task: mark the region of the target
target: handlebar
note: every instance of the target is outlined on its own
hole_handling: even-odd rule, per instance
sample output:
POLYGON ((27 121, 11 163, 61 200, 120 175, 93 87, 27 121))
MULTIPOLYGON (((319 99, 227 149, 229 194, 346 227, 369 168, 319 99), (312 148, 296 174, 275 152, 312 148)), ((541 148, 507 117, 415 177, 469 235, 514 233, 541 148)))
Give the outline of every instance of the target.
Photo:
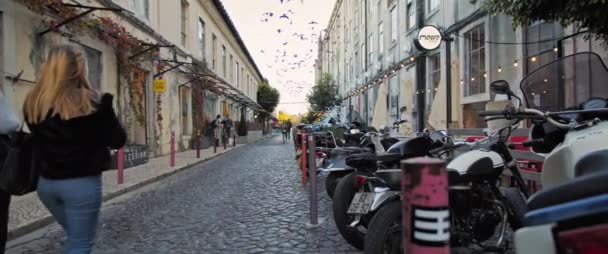
POLYGON ((571 125, 562 123, 552 118, 552 114, 543 112, 539 110, 527 108, 519 109, 511 108, 507 108, 503 110, 496 110, 480 111, 478 114, 483 117, 492 116, 503 116, 506 118, 512 118, 516 117, 523 118, 540 118, 541 120, 545 120, 555 126, 561 129, 569 129, 571 125))

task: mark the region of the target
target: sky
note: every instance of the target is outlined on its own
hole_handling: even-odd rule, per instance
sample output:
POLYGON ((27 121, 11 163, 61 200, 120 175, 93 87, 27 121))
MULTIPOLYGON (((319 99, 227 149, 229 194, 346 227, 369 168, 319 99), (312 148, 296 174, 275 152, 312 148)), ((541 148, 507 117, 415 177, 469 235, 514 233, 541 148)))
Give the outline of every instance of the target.
POLYGON ((307 111, 306 95, 314 84, 315 75, 314 68, 314 63, 317 56, 317 44, 319 33, 326 28, 336 0, 221 0, 263 76, 268 79, 271 86, 279 90, 281 96, 277 110, 285 111, 292 114, 303 113, 307 111))

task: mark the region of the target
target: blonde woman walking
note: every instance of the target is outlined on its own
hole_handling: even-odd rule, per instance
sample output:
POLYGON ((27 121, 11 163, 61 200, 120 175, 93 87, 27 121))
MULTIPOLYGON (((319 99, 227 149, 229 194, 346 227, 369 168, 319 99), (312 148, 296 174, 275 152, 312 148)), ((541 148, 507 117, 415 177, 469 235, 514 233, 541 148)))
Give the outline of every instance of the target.
POLYGON ((40 199, 67 234, 67 241, 64 254, 90 253, 93 247, 101 203, 102 193, 102 171, 109 169, 110 156, 109 148, 117 149, 124 146, 126 135, 115 114, 112 104, 113 96, 109 94, 100 95, 91 86, 87 79, 87 64, 82 50, 74 46, 62 45, 51 49, 45 62, 41 68, 39 81, 27 97, 24 106, 25 119, 32 133, 35 152, 39 155, 40 161, 38 161, 40 176, 37 190, 40 199))

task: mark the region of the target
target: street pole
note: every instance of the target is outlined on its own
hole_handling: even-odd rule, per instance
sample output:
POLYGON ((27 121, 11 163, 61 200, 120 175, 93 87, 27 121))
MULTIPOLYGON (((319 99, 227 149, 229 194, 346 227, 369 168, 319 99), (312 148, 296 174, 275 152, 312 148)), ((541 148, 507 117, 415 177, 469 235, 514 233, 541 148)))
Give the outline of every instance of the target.
POLYGON ((124 147, 123 147, 119 149, 117 153, 117 184, 123 184, 124 180, 124 157, 125 159, 124 147))
POLYGON ((171 131, 170 144, 170 167, 174 167, 175 165, 175 132, 173 131, 171 131))
MULTIPOLYGON (((425 127, 425 115, 426 117, 425 108, 426 104, 425 100, 426 86, 426 56, 424 52, 423 52, 416 57, 416 91, 418 91, 417 98, 417 103, 416 107, 417 111, 417 126, 418 131, 422 131, 425 127)), ((416 4, 416 23, 419 30, 424 26, 425 18, 425 0, 417 0, 415 4, 416 4)))
POLYGON ((446 125, 446 130, 448 130, 452 121, 452 88, 451 81, 452 83, 451 64, 451 42, 454 40, 448 35, 444 35, 443 39, 446 43, 446 66, 445 64, 446 72, 446 82, 445 80, 446 88, 446 125))
POLYGON ((316 144, 314 140, 314 134, 311 132, 308 136, 309 163, 308 172, 310 179, 309 192, 310 190, 310 224, 315 227, 318 223, 317 208, 317 199, 316 176, 316 154, 315 150, 316 144))

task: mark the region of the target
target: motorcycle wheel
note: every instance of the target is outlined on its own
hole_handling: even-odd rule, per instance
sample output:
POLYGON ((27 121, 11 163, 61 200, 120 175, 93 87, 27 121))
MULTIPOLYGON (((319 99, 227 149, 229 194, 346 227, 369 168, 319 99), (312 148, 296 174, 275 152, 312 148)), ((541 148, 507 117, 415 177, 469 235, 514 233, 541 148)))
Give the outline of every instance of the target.
POLYGON ((346 241, 357 249, 363 250, 364 246, 365 233, 355 228, 349 226, 354 220, 354 216, 349 215, 347 212, 350 205, 357 191, 357 190, 354 186, 354 177, 359 174, 365 174, 361 172, 351 172, 339 180, 334 192, 333 207, 333 214, 335 223, 338 230, 346 241))
POLYGON ((340 171, 338 172, 330 172, 330 174, 326 177, 325 184, 326 191, 329 197, 333 199, 334 194, 336 187, 338 184, 341 178, 345 176, 348 172, 340 171))
POLYGON ((364 245, 366 254, 403 254, 402 233, 402 213, 401 215, 402 208, 400 200, 395 200, 384 206, 376 213, 371 221, 368 225, 368 231, 365 237, 364 245))
POLYGON ((514 231, 518 229, 523 226, 523 220, 525 215, 528 211, 527 203, 524 198, 520 192, 517 188, 503 188, 503 194, 507 201, 509 205, 512 212, 512 216, 508 216, 510 217, 509 223, 511 227, 514 231))

